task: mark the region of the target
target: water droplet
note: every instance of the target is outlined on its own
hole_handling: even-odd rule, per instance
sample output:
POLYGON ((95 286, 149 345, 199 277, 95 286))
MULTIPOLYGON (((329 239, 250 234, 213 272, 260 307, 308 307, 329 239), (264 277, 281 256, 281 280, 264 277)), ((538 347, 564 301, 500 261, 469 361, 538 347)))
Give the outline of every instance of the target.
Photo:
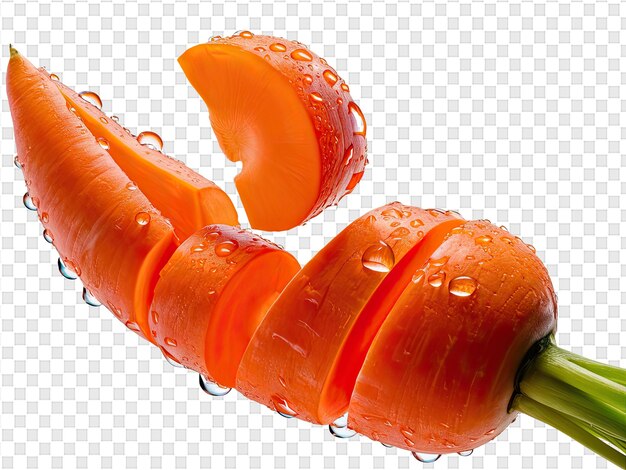
POLYGON ((48 229, 46 227, 43 232, 43 237, 45 241, 51 244, 53 243, 54 239, 52 232, 48 229))
POLYGON ((98 143, 103 149, 108 150, 110 146, 109 147, 109 142, 104 138, 100 137, 96 139, 98 143))
POLYGON ((495 432, 495 428, 493 428, 489 430, 484 434, 487 435, 493 435, 495 432))
POLYGON ((272 397, 272 402, 277 413, 286 418, 290 418, 295 417, 297 413, 293 410, 287 401, 283 398, 276 395, 272 397))
POLYGON ((60 81, 60 79, 58 75, 53 73, 52 72, 49 76, 50 79, 54 81, 60 81))
POLYGON ((113 115, 109 118, 111 118, 111 120, 115 122, 119 122, 119 117, 115 115, 113 115))
MULTIPOLYGON (((407 228, 403 227, 399 227, 393 231, 390 235, 390 238, 398 240, 403 238, 407 236, 410 232, 407 228)), ((396 222, 394 223, 398 223, 400 222, 396 222)))
POLYGON ((43 224, 48 223, 49 219, 49 214, 46 212, 42 212, 41 215, 41 220, 43 224))
POLYGON ((458 297, 467 297, 473 294, 477 287, 476 281, 472 278, 468 276, 460 276, 451 280, 449 284, 449 293, 458 297))
POLYGON ((185 367, 181 364, 171 355, 166 351, 166 350, 162 349, 161 350, 166 361, 167 362, 174 367, 179 368, 183 368, 185 367))
POLYGON ((343 91, 348 92, 349 92, 350 89, 348 85, 344 82, 343 82, 340 86, 343 91))
POLYGON ((395 264, 395 257, 392 249, 383 241, 379 241, 378 243, 370 246, 365 250, 362 256, 362 263, 364 267, 372 271, 379 272, 389 272, 395 264))
POLYGON ((161 151, 163 147, 163 141, 159 135, 154 132, 150 131, 144 131, 139 133, 137 137, 137 141, 141 144, 147 146, 152 145, 156 150, 161 151))
POLYGON ((412 282, 416 284, 417 284, 421 283, 425 275, 425 273, 424 269, 419 269, 413 274, 412 278, 412 282))
POLYGON ((35 204, 35 201, 30 197, 29 192, 26 192, 23 197, 23 202, 24 206, 29 210, 34 211, 38 210, 35 204))
POLYGON ((68 102, 66 105, 68 110, 74 114, 76 114, 76 109, 68 102))
POLYGON ((225 257, 231 255, 238 247, 238 243, 234 240, 228 240, 215 245, 215 253, 220 257, 225 257))
POLYGON ((488 235, 484 235, 477 237, 475 240, 476 244, 487 244, 492 242, 492 237, 488 235))
POLYGON ((238 36, 248 39, 252 38, 255 35, 251 32, 246 30, 239 32, 238 36))
POLYGON ((353 190, 360 181, 364 175, 364 171, 360 171, 353 174, 347 186, 346 187, 346 191, 349 192, 353 190))
POLYGON ((507 237, 501 237, 501 240, 506 243, 510 245, 514 244, 513 243, 513 240, 511 238, 507 237))
POLYGON ((127 321, 125 324, 126 327, 131 330, 137 333, 141 333, 141 330, 138 324, 132 321, 127 321))
POLYGON ((211 42, 216 41, 222 39, 222 36, 218 35, 214 35, 209 38, 209 42, 211 42))
POLYGON ((331 423, 332 426, 336 428, 342 428, 347 427, 348 423, 348 415, 346 412, 345 414, 341 416, 331 423))
POLYGON ((131 191, 135 191, 137 188, 136 184, 134 182, 130 181, 130 182, 126 184, 126 189, 130 190, 131 191))
POLYGON ((270 50, 276 52, 284 52, 287 50, 286 46, 280 43, 274 43, 269 46, 269 48, 270 50))
POLYGON ((263 47, 255 47, 254 50, 258 52, 265 52, 265 48, 263 47))
POLYGON ((17 154, 14 159, 14 164, 17 168, 21 170, 23 169, 21 164, 19 160, 19 156, 17 154))
POLYGON ((332 87, 336 84, 339 78, 338 77, 334 72, 329 69, 328 69, 323 72, 323 77, 328 84, 332 87))
POLYGON ((303 77, 303 81, 305 85, 309 86, 313 83, 313 79, 311 75, 305 74, 303 77))
POLYGON ((384 217, 388 217, 398 219, 402 218, 402 212, 397 209, 393 208, 389 208, 382 211, 381 214, 384 217))
POLYGON ((412 452, 413 457, 419 461, 423 463, 432 463, 438 460, 441 456, 440 454, 432 454, 424 453, 412 452))
POLYGON ((355 126, 354 135, 360 135, 365 136, 366 132, 366 123, 365 118, 361 110, 357 104, 351 101, 348 105, 348 109, 350 113, 355 119, 355 126))
POLYGON ((177 346, 177 342, 175 339, 168 337, 167 336, 164 340, 166 344, 170 346, 175 347, 177 346))
POLYGON ((380 445, 381 443, 384 447, 388 448, 392 448, 394 447, 390 444, 384 443, 385 442, 380 442, 380 445))
POLYGON ((207 245, 206 243, 202 242, 192 246, 191 250, 192 254, 194 252, 201 252, 206 250, 208 246, 207 245))
POLYGON ((415 219, 410 222, 410 226, 414 228, 417 228, 424 225, 423 221, 419 219, 415 219))
POLYGON ((153 309, 151 313, 153 322, 155 325, 158 324, 159 320, 159 315, 157 311, 153 309))
POLYGON ((78 94, 84 100, 91 104, 99 109, 103 108, 102 107, 102 102, 99 96, 94 92, 89 91, 85 91, 78 94))
POLYGON ((297 49, 293 51, 292 51, 290 55, 294 60, 310 62, 311 61, 313 57, 312 56, 307 50, 303 49, 297 49))
POLYGON ((345 166, 349 166, 352 161, 353 157, 354 149, 353 145, 351 144, 346 150, 344 153, 344 162, 345 166))
POLYGON ((220 397, 225 395, 229 393, 232 389, 225 387, 223 387, 206 377, 202 374, 199 374, 199 383, 202 390, 206 393, 212 396, 216 397, 220 397))
POLYGON ((337 98, 336 102, 338 105, 342 105, 343 103, 343 99, 341 98, 337 98))
POLYGON ((136 223, 140 225, 140 226, 144 226, 148 224, 150 222, 151 218, 149 214, 145 212, 140 212, 136 214, 135 219, 136 223))
POLYGON ((77 279, 78 277, 77 273, 76 273, 67 266, 66 262, 65 262, 60 258, 58 258, 58 268, 60 272, 66 279, 73 280, 77 279))
POLYGON ((206 293, 209 295, 213 295, 217 292, 214 290, 210 290, 206 293))
POLYGON ((431 258, 429 262, 430 265, 435 267, 439 267, 443 266, 448 262, 449 258, 448 256, 444 256, 444 257, 437 259, 433 259, 431 258))
POLYGON ((532 244, 527 244, 526 246, 529 248, 531 252, 536 253, 537 250, 536 249, 532 244))
POLYGON ((458 455, 464 457, 471 456, 473 452, 473 449, 468 450, 459 452, 458 451, 458 455))
POLYGON ((357 433, 353 430, 347 427, 348 426, 340 427, 335 426, 330 423, 329 428, 330 433, 335 437, 343 439, 347 439, 355 436, 357 433))
POLYGON ((83 287, 82 297, 86 304, 87 304, 94 307, 99 307, 101 304, 96 298, 87 288, 83 287))
POLYGON ((446 275, 443 271, 439 271, 439 272, 433 274, 428 277, 428 283, 433 287, 440 287, 443 283, 445 279, 446 275))
POLYGON ((313 92, 309 94, 309 100, 311 103, 311 104, 315 105, 323 102, 323 98, 320 94, 316 92, 313 92))

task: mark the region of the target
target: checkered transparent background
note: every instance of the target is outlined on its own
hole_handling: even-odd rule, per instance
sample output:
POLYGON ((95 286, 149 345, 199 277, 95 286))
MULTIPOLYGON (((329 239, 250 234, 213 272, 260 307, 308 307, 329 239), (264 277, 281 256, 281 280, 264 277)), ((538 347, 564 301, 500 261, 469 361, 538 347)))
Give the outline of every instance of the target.
MULTIPOLYGON (((59 74, 68 86, 99 92, 106 112, 116 113, 131 130, 153 129, 164 137, 166 150, 226 189, 236 200, 233 178, 238 168, 223 157, 209 126, 205 106, 187 83, 175 59, 189 46, 241 28, 300 40, 322 55, 346 78, 367 119, 371 165, 355 193, 305 226, 285 233, 266 235, 306 261, 352 219, 372 208, 397 199, 418 206, 457 209, 467 218, 489 218, 535 245, 551 272, 560 300, 559 344, 590 357, 626 367, 626 320, 619 318, 624 305, 625 237, 626 155, 626 6, 619 3, 445 2, 417 4, 365 1, 216 3, 99 2, 72 4, 17 1, 0 3, 0 43, 2 47, 1 173, 0 468, 418 468, 422 465, 404 451, 385 448, 364 438, 336 441, 324 428, 280 417, 234 393, 222 398, 210 398, 198 389, 197 375, 169 366, 157 350, 123 328, 104 308, 87 307, 80 298, 80 283, 66 280, 57 273, 55 252, 43 239, 36 215, 22 208, 23 177, 13 166, 14 142, 4 82, 10 41, 33 62, 59 74)), ((521 417, 504 433, 469 457, 447 456, 427 468, 606 468, 611 466, 563 435, 528 417, 521 417)))

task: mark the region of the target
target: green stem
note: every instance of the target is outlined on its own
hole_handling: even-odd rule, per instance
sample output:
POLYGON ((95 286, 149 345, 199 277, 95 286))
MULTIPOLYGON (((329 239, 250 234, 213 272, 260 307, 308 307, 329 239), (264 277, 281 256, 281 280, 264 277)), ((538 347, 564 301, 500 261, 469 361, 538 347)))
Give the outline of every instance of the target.
POLYGON ((626 470, 626 370, 592 361, 557 347, 552 336, 537 343, 529 352, 518 372, 516 380, 516 391, 511 401, 510 408, 526 413, 564 432, 590 449, 626 470))

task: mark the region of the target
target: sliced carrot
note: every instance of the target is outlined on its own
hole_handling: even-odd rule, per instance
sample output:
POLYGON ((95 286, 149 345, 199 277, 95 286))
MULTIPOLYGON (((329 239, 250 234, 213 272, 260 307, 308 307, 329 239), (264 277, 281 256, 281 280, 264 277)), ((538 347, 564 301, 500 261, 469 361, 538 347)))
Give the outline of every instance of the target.
POLYGON ((378 332, 360 372, 349 407, 349 426, 361 434, 394 446, 428 453, 448 453, 472 449, 492 439, 514 420, 516 413, 507 413, 507 407, 513 393, 515 375, 525 354, 536 341, 556 328, 556 299, 547 271, 531 249, 507 232, 484 221, 476 221, 457 227, 435 252, 427 265, 407 287, 378 332))
POLYGON ((252 227, 265 230, 286 230, 301 224, 354 189, 363 174, 366 161, 365 121, 362 112, 350 96, 348 86, 326 62, 300 43, 269 36, 256 36, 246 31, 238 35, 191 47, 178 60, 191 84, 198 92, 209 108, 211 124, 223 151, 231 161, 243 161, 243 170, 236 178, 235 182, 252 227))
POLYGON ((163 270, 155 291, 150 320, 152 333, 165 354, 187 367, 197 371, 223 386, 233 387, 239 362, 254 332, 272 303, 300 267, 295 258, 275 245, 247 231, 224 225, 210 225, 190 237, 179 247, 163 270))
POLYGON ((14 127, 18 154, 30 195, 37 207, 40 219, 66 265, 78 274, 86 287, 127 326, 150 339, 146 318, 154 286, 159 271, 175 248, 175 239, 172 225, 150 203, 141 191, 128 190, 130 181, 105 150, 98 144, 85 126, 68 108, 62 94, 54 84, 12 47, 7 74, 7 90, 14 127))
POLYGON ((259 327, 246 351, 237 375, 237 387, 240 392, 274 409, 312 422, 330 423, 346 411, 354 382, 362 360, 389 306, 378 289, 383 285, 391 288, 391 298, 397 294, 391 285, 395 280, 406 283, 410 276, 403 258, 414 250, 431 250, 430 235, 441 239, 453 226, 463 223, 454 216, 433 210, 426 211, 394 203, 370 212, 351 224, 335 238, 298 273, 273 305, 259 327), (366 308, 369 302, 375 302, 379 308, 366 308), (393 281, 384 284, 390 270, 393 281))
POLYGON ((170 219, 175 228, 177 235, 183 240, 201 228, 212 223, 222 223, 232 225, 238 225, 236 210, 227 194, 212 182, 203 177, 179 161, 141 144, 120 125, 102 112, 99 108, 88 102, 71 89, 60 82, 55 81, 67 101, 70 108, 78 115, 89 130, 102 146, 106 148, 117 164, 162 214, 170 219))

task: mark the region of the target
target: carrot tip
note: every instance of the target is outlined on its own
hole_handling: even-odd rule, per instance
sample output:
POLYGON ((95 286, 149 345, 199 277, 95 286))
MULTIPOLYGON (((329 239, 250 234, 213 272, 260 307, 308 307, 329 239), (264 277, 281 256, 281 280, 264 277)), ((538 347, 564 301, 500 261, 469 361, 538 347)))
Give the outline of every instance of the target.
POLYGON ((12 45, 13 44, 9 44, 10 56, 12 58, 20 54, 19 53, 12 45))

